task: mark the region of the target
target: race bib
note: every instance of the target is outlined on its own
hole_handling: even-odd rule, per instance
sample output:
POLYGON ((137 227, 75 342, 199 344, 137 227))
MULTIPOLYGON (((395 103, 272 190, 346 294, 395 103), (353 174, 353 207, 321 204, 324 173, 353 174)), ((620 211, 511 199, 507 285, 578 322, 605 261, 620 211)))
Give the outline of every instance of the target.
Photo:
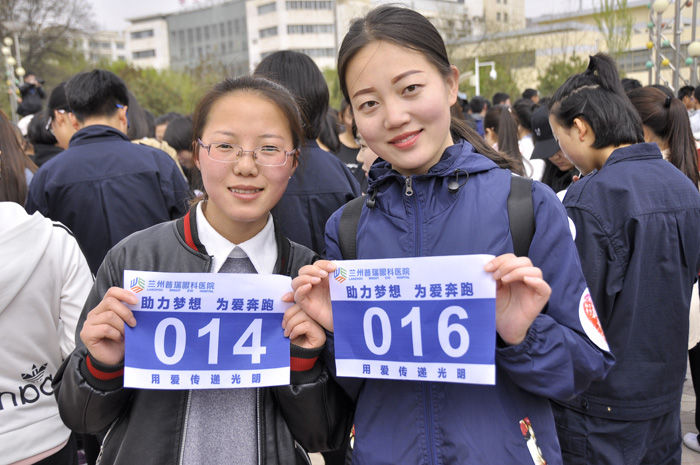
POLYGON ((489 255, 472 255, 368 260, 336 261, 337 268, 330 280, 330 286, 333 310, 336 368, 338 376, 365 378, 486 384, 495 384, 495 282, 490 274, 483 271, 484 265, 494 257, 489 255))
POLYGON ((139 304, 130 307, 137 322, 134 328, 126 326, 124 382, 125 387, 152 389, 217 389, 287 385, 290 378, 290 363, 289 340, 284 337, 281 325, 283 312, 292 305, 281 301, 281 296, 291 289, 291 278, 278 275, 219 273, 165 273, 125 270, 124 285, 138 296, 139 304))

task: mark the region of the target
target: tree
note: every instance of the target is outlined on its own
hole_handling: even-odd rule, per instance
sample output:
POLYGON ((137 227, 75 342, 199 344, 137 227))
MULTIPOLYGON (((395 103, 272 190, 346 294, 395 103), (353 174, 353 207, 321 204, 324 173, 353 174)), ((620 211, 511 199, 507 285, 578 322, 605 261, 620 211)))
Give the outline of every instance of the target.
POLYGON ((323 74, 329 89, 329 106, 338 110, 339 110, 344 97, 340 88, 337 70, 333 68, 327 68, 323 70, 323 74))
POLYGON ((571 55, 570 57, 558 59, 551 62, 544 71, 539 73, 538 77, 539 83, 538 88, 541 95, 546 96, 550 96, 565 82, 567 78, 574 74, 579 73, 585 70, 586 65, 583 59, 577 55, 571 55))
POLYGON ((634 21, 627 7, 627 0, 599 0, 594 19, 599 30, 603 36, 606 43, 608 54, 617 59, 621 54, 629 49, 634 21))

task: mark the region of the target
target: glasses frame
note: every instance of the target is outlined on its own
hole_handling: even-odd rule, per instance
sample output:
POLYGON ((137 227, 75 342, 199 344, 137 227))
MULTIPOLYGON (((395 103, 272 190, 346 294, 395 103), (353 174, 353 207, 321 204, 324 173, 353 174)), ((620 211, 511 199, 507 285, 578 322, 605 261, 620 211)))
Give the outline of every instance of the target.
POLYGON ((251 153, 254 162, 259 166, 272 167, 280 167, 286 165, 289 157, 293 156, 299 152, 299 149, 295 148, 290 151, 283 151, 285 158, 282 163, 272 165, 260 163, 257 157, 257 151, 263 147, 257 147, 252 150, 245 150, 242 146, 232 143, 228 143, 231 145, 239 148, 241 150, 234 157, 232 160, 221 160, 211 157, 210 150, 211 146, 219 142, 213 142, 210 144, 206 144, 198 137, 197 142, 200 147, 206 150, 208 158, 216 162, 225 163, 238 163, 245 153, 251 153))
POLYGON ((62 109, 54 109, 48 117, 47 122, 45 129, 53 134, 51 127, 53 120, 53 111, 55 111, 61 114, 66 114, 68 110, 62 109))

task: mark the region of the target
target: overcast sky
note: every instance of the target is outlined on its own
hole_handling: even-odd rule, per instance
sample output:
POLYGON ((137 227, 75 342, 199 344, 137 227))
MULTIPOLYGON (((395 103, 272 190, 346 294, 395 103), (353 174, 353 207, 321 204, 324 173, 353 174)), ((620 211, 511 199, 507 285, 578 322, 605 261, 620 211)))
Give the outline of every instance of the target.
MULTIPOLYGON (((116 0, 88 0, 93 6, 96 21, 101 29, 112 30, 123 30, 129 25, 126 19, 154 14, 172 12, 199 5, 204 6, 213 0, 116 0)), ((527 17, 539 16, 545 14, 556 13, 576 9, 582 3, 585 9, 593 4, 593 0, 561 0, 553 2, 549 0, 525 0, 527 17)), ((468 5, 469 0, 465 0, 468 5)))

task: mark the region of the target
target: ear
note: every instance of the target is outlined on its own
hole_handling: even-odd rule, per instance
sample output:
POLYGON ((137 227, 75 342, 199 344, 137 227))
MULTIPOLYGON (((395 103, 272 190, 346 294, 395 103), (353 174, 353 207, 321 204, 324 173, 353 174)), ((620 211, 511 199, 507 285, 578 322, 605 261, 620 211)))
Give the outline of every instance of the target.
POLYGON ((457 67, 451 64, 450 69, 450 73, 446 79, 446 83, 448 87, 449 95, 449 100, 450 106, 455 104, 457 100, 458 89, 459 83, 459 71, 457 67))
POLYGON ((70 123, 73 128, 77 131, 80 127, 80 123, 72 112, 68 112, 64 115, 67 115, 69 123, 70 123))
POLYGON ((593 133, 591 127, 584 119, 576 117, 578 118, 574 118, 572 128, 576 130, 577 134, 576 135, 580 142, 582 142, 593 133))
POLYGON ((199 161, 201 146, 200 148, 199 144, 195 143, 193 149, 192 153, 193 155, 193 161, 198 170, 201 172, 201 170, 200 159, 199 161))

